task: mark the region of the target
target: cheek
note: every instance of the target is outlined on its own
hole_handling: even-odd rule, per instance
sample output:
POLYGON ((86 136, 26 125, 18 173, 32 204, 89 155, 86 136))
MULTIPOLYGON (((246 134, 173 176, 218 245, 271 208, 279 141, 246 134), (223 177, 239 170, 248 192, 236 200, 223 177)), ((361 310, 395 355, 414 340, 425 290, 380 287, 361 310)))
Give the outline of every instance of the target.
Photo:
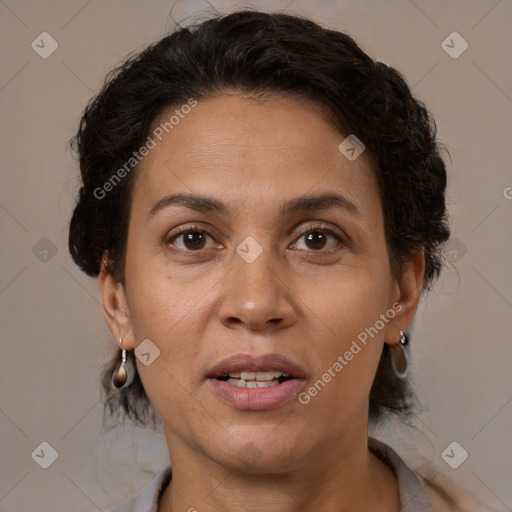
POLYGON ((339 406, 340 410, 335 419, 336 424, 346 421, 349 415, 365 404, 374 378, 382 350, 386 325, 393 317, 385 314, 390 310, 389 297, 390 275, 383 270, 379 272, 368 267, 357 268, 346 268, 339 272, 336 279, 324 280, 323 285, 304 290, 305 302, 311 304, 310 323, 318 326, 314 342, 315 349, 311 356, 314 363, 315 371, 303 400, 317 414, 329 418, 331 408, 339 406))
POLYGON ((137 346, 143 339, 150 339, 159 350, 158 357, 147 367, 141 360, 137 359, 137 368, 144 387, 151 403, 166 424, 173 424, 177 430, 181 430, 183 436, 187 436, 187 423, 185 419, 197 414, 197 403, 190 398, 194 390, 190 380, 195 370, 201 336, 201 322, 194 313, 194 305, 200 295, 195 292, 195 302, 187 295, 170 290, 161 283, 156 284, 146 280, 147 289, 138 296, 133 305, 132 326, 137 346))
POLYGON ((149 270, 148 265, 139 265, 136 272, 132 269, 128 292, 128 300, 130 311, 131 326, 136 347, 148 338, 157 347, 158 357, 148 366, 137 360, 139 373, 151 401, 157 408, 161 400, 181 401, 182 392, 189 389, 190 376, 198 354, 203 324, 200 314, 201 302, 205 288, 197 283, 191 283, 187 286, 178 286, 165 271, 157 273, 149 270))
POLYGON ((205 294, 205 283, 191 280, 186 283, 180 282, 180 278, 167 269, 155 264, 151 257, 143 254, 136 258, 133 257, 131 266, 127 270, 130 280, 128 288, 128 299, 131 323, 135 338, 135 345, 146 337, 161 343, 171 342, 175 339, 173 332, 179 329, 181 323, 188 322, 191 316, 196 317, 195 311, 198 307, 198 303, 205 294))
POLYGON ((349 341, 357 338, 359 334, 375 324, 381 314, 385 314, 390 305, 389 300, 391 285, 391 277, 388 269, 384 267, 379 268, 363 264, 356 267, 346 265, 337 270, 335 274, 303 284, 298 292, 311 311, 309 315, 313 320, 316 315, 318 324, 324 326, 325 336, 318 338, 320 342, 324 341, 327 345, 334 345, 340 349, 349 341))

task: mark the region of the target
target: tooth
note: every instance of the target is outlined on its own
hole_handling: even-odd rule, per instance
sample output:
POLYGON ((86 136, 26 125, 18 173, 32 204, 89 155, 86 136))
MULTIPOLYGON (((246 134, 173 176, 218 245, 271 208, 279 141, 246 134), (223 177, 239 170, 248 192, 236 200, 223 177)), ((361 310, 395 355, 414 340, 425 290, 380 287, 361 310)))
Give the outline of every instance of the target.
POLYGON ((247 381, 254 380, 256 377, 256 373, 254 372, 250 372, 242 371, 240 377, 242 379, 247 381))
POLYGON ((260 388, 272 387, 280 384, 279 383, 277 380, 272 380, 270 381, 257 381, 257 387, 260 388))
POLYGON ((238 379, 232 379, 230 378, 226 380, 226 384, 227 383, 233 386, 246 388, 245 381, 238 379))
POLYGON ((250 381, 246 381, 242 379, 232 378, 228 378, 225 382, 233 386, 243 388, 252 388, 250 389, 271 387, 279 385, 279 381, 276 379, 265 381, 255 381, 257 380, 250 381))
POLYGON ((283 375, 282 372, 278 371, 274 371, 274 376, 276 379, 282 376, 283 375))
POLYGON ((256 380, 261 381, 269 381, 273 380, 275 372, 273 371, 258 371, 260 372, 256 372, 256 380))
POLYGON ((229 377, 234 378, 235 378, 239 379, 241 374, 239 373, 241 372, 235 372, 233 373, 229 373, 229 377))

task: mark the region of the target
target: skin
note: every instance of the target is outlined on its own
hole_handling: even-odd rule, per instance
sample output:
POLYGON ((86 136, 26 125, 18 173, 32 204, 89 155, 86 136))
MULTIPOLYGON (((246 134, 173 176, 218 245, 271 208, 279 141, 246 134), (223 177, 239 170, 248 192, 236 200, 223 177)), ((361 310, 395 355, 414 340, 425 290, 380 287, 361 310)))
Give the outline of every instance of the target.
POLYGON ((193 507, 201 512, 262 510, 288 512, 300 509, 330 511, 355 510, 396 511, 400 509, 397 481, 391 469, 367 449, 368 396, 384 343, 397 345, 400 330, 408 329, 420 299, 424 268, 424 253, 420 250, 406 263, 400 280, 392 276, 386 245, 382 209, 370 160, 365 153, 351 163, 337 148, 344 136, 332 126, 321 106, 288 97, 248 98, 234 92, 201 101, 140 163, 135 181, 129 223, 124 286, 108 273, 105 259, 99 282, 105 317, 113 336, 129 351, 148 338, 160 349, 160 356, 148 367, 137 361, 138 370, 150 400, 162 418, 174 475, 160 502, 159 512, 182 511, 193 507), (364 329, 371 326, 395 304, 402 306, 399 313, 305 406, 294 398, 274 410, 240 411, 221 401, 211 390, 204 376, 212 365, 233 354, 283 354, 304 367, 307 377, 302 390, 306 390, 346 352, 364 329), (338 206, 297 212, 283 217, 279 211, 284 202, 301 196, 340 193, 356 206, 358 215, 338 206), (204 195, 224 202, 230 213, 200 211, 173 204, 150 216, 151 209, 165 196, 177 193, 204 195), (169 241, 179 226, 193 230, 212 228, 199 251, 182 237, 169 241), (251 235, 264 251, 250 264, 235 252, 238 245, 251 235), (309 242, 302 231, 319 229, 318 223, 345 238, 341 243, 325 232, 325 242, 309 242), (237 453, 249 444, 257 451, 258 458, 249 468, 237 453))

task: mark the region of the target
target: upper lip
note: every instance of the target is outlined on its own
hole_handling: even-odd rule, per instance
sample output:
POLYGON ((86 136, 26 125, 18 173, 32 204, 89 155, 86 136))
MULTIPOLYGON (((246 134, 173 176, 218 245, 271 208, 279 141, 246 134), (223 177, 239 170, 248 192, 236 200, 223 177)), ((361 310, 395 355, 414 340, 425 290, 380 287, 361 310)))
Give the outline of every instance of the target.
POLYGON ((215 378, 225 376, 231 373, 246 371, 254 372, 270 370, 279 371, 287 374, 295 378, 305 378, 305 372, 303 368, 286 357, 276 354, 269 354, 256 356, 249 354, 236 354, 222 360, 213 366, 207 373, 207 378, 215 378))

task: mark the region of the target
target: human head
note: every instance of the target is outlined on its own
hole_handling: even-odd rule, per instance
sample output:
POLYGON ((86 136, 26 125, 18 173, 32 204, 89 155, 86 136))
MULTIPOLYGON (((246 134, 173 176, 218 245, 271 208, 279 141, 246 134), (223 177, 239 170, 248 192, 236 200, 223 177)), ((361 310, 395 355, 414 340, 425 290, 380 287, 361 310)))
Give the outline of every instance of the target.
MULTIPOLYGON (((83 184, 70 226, 69 249, 76 263, 90 276, 98 276, 105 257, 111 274, 121 283, 125 283, 125 261, 131 200, 139 164, 130 166, 119 180, 112 178, 146 142, 164 113, 188 104, 191 98, 196 102, 234 92, 261 98, 279 95, 320 105, 342 138, 354 133, 365 144, 365 155, 372 164, 381 202, 391 274, 399 279, 405 262, 422 248, 425 260, 423 288, 427 289, 441 269, 440 245, 448 238, 444 197, 446 173, 435 136, 435 125, 423 104, 415 99, 402 76, 394 69, 369 57, 346 34, 322 28, 308 20, 283 14, 268 14, 256 12, 238 12, 227 16, 215 18, 193 27, 179 29, 126 62, 110 75, 101 92, 86 108, 75 142, 79 157, 83 184)), ((405 384, 395 378, 391 370, 389 351, 385 345, 370 395, 370 417, 378 419, 384 410, 407 411, 405 384)), ((137 376, 130 388, 111 396, 110 405, 118 405, 137 418, 147 401, 141 381, 137 376)), ((113 364, 107 368, 105 383, 109 382, 113 364)))

